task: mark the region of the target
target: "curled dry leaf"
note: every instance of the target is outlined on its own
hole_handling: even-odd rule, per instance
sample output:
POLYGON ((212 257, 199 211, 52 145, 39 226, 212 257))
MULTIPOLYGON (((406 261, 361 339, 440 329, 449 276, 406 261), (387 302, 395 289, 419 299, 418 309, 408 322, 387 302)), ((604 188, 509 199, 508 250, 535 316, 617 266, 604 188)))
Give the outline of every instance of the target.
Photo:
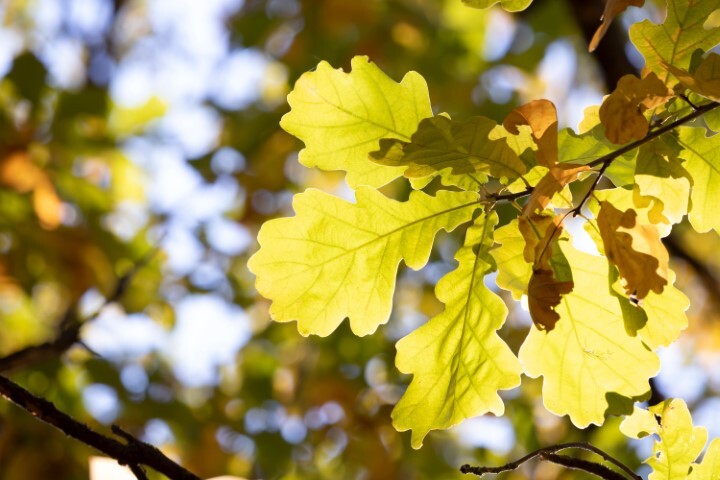
POLYGON ((553 272, 549 270, 534 270, 528 285, 528 307, 534 324, 541 330, 551 331, 561 316, 554 310, 560 303, 563 295, 571 292, 574 285, 572 281, 558 281, 555 277, 553 272))
POLYGON ((613 143, 622 144, 641 139, 647 135, 649 128, 648 122, 643 114, 646 110, 654 108, 664 103, 673 96, 672 91, 659 79, 655 73, 651 72, 641 79, 633 75, 625 75, 619 81, 616 89, 604 100, 599 112, 601 122, 605 127, 606 137, 613 143))
POLYGON ((554 195, 562 191, 565 186, 577 179, 580 173, 591 170, 589 166, 585 165, 567 164, 556 164, 550 168, 550 170, 540 181, 534 188, 533 191, 523 209, 523 216, 529 215, 539 210, 542 210, 547 207, 554 195))
POLYGON ((504 119, 503 126, 510 132, 516 135, 519 133, 518 126, 527 124, 531 129, 533 139, 538 146, 537 159, 539 165, 550 168, 557 163, 558 155, 558 124, 556 108, 550 100, 541 99, 530 102, 515 109, 504 119))
POLYGON ((621 211, 608 202, 602 200, 600 211, 597 218, 597 222, 603 242, 605 253, 609 261, 617 266, 626 293, 633 294, 639 299, 645 298, 651 290, 659 295, 668 282, 669 258, 667 251, 660 240, 657 228, 653 225, 643 225, 637 223, 637 212, 632 209, 621 211))
POLYGON ((554 216, 534 214, 530 216, 521 216, 519 222, 519 229, 525 241, 525 247, 523 253, 525 260, 533 265, 533 271, 527 287, 528 305, 532 320, 539 329, 549 331, 554 328, 559 316, 555 309, 560 303, 563 294, 571 293, 574 285, 567 260, 559 248, 557 243, 563 231, 562 221, 563 215, 554 216))
POLYGON ((593 52, 598 46, 600 42, 607 32, 614 18, 625 10, 630 6, 642 7, 646 0, 607 0, 607 2, 603 14, 601 18, 602 22, 596 31, 589 45, 589 52, 593 52))

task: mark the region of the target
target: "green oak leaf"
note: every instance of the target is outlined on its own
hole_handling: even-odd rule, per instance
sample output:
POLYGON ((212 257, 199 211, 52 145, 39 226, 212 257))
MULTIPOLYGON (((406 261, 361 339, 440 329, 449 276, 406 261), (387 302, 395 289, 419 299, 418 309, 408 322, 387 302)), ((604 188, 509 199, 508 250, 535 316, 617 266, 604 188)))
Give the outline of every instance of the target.
POLYGON ((647 20, 635 24, 630 27, 629 33, 630 39, 644 57, 646 69, 656 73, 660 80, 669 85, 677 84, 678 80, 667 71, 663 64, 669 64, 677 68, 688 70, 694 53, 698 50, 704 52, 711 49, 720 42, 720 28, 705 29, 703 25, 710 14, 718 8, 718 0, 668 0, 667 16, 663 24, 657 25, 647 20))
POLYGON ((701 462, 692 464, 692 470, 687 480, 720 480, 720 438, 714 438, 711 442, 701 462))
POLYGON ((288 98, 292 110, 281 119, 280 126, 304 142, 306 147, 300 152, 299 162, 308 167, 317 167, 324 170, 343 170, 347 172, 347 182, 352 188, 362 185, 379 187, 402 175, 404 168, 390 168, 379 165, 367 159, 370 151, 377 150, 380 138, 396 138, 408 141, 422 119, 432 115, 426 82, 421 75, 412 71, 406 74, 400 83, 396 83, 364 56, 355 56, 351 62, 351 71, 346 73, 323 61, 319 63, 315 71, 305 73, 298 80, 288 98))
MULTIPOLYGON (((679 399, 669 399, 646 410, 635 406, 633 414, 627 417, 621 424, 620 429, 627 436, 633 438, 641 438, 650 434, 655 434, 660 438, 653 445, 653 455, 644 462, 654 469, 647 480, 687 480, 691 466, 696 467, 694 463, 707 441, 707 430, 703 427, 694 427, 690 413, 684 401, 679 399)), ((711 459, 713 464, 716 459, 711 459)))
POLYGON ((248 267, 257 276, 256 285, 258 292, 272 301, 269 314, 278 322, 298 321, 298 329, 302 335, 315 334, 326 337, 348 316, 353 333, 360 335, 370 334, 389 318, 398 264, 402 259, 412 269, 419 269, 427 262, 435 234, 442 229, 449 231, 470 220, 478 205, 478 194, 470 192, 439 191, 435 197, 415 190, 406 202, 392 201, 376 190, 368 187, 360 187, 356 192, 357 203, 353 204, 315 189, 294 196, 293 206, 297 216, 268 221, 261 228, 257 239, 262 248, 249 260, 248 267))
POLYGON ((514 179, 526 172, 525 166, 514 151, 509 147, 504 139, 490 140, 489 136, 498 123, 484 117, 475 117, 463 122, 454 121, 441 114, 421 121, 416 132, 412 136, 410 142, 387 139, 380 140, 380 151, 370 153, 371 158, 379 164, 391 166, 408 166, 403 175, 409 178, 425 177, 448 168, 456 175, 465 174, 478 174, 478 183, 487 182, 487 174, 496 178, 514 179))
POLYGON ((720 233, 720 191, 717 187, 720 181, 720 136, 706 137, 706 130, 701 128, 685 127, 679 127, 679 144, 683 149, 679 155, 686 161, 683 165, 692 177, 693 185, 691 192, 692 207, 688 216, 691 224, 698 232, 702 233, 713 229, 720 233))
POLYGON ((524 10, 532 3, 532 0, 462 0, 463 4, 473 8, 484 9, 488 8, 498 3, 506 10, 510 12, 516 12, 524 10))
POLYGON ((663 203, 663 214, 670 224, 679 223, 687 212, 691 185, 690 175, 682 165, 675 151, 660 138, 652 142, 641 146, 638 153, 635 174, 635 182, 639 189, 639 193, 643 196, 652 197, 663 203))
POLYGON ((640 338, 628 336, 625 330, 622 310, 618 301, 609 289, 607 276, 608 264, 605 258, 580 252, 566 242, 561 242, 561 247, 571 267, 575 287, 571 293, 564 295, 555 310, 560 316, 553 330, 545 332, 532 328, 520 350, 519 357, 528 376, 535 377, 543 376, 543 398, 547 409, 559 415, 567 414, 576 426, 583 428, 591 423, 602 424, 606 413, 611 407, 608 397, 637 397, 649 391, 648 379, 657 373, 659 366, 658 357, 644 345, 640 338))
POLYGON ((486 217, 481 215, 468 230, 464 246, 456 253, 455 258, 459 263, 458 267, 440 280, 436 287, 437 298, 447 304, 444 311, 397 343, 396 365, 400 371, 414 375, 412 382, 392 413, 393 423, 398 431, 412 430, 412 446, 418 449, 429 430, 449 428, 465 419, 490 412, 501 416, 505 406, 496 391, 517 387, 520 383, 521 368, 519 362, 506 343, 499 338, 496 332, 503 324, 508 312, 504 302, 484 285, 483 278, 494 269, 492 258, 487 254, 492 242, 492 232, 498 221, 496 212, 486 217))

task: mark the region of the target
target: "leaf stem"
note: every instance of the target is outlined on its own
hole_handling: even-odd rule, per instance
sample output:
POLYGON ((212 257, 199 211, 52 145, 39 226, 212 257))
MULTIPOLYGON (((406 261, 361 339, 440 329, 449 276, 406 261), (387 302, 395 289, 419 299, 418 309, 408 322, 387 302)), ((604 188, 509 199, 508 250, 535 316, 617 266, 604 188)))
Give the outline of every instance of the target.
POLYGON ((585 471, 609 480, 618 480, 626 478, 598 463, 555 454, 557 452, 565 449, 576 448, 589 451, 596 454, 620 469, 632 480, 643 480, 626 465, 602 450, 590 444, 583 442, 571 442, 547 447, 536 450, 517 460, 498 467, 490 467, 463 465, 460 469, 461 473, 482 476, 486 474, 496 474, 517 469, 524 463, 536 457, 571 468, 585 471), (599 474, 601 471, 604 475, 599 474))

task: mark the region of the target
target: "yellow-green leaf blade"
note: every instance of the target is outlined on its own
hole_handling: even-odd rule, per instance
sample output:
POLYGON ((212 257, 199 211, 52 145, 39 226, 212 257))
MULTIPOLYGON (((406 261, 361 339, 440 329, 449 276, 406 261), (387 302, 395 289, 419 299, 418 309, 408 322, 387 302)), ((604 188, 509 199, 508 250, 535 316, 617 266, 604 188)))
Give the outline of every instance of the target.
POLYGON ((287 98, 292 110, 281 119, 281 127, 305 142, 305 148, 300 152, 299 161, 308 168, 316 166, 324 170, 343 170, 347 172, 347 181, 350 186, 367 185, 378 187, 402 175, 403 168, 391 168, 379 165, 367 159, 370 151, 377 150, 380 138, 396 138, 408 141, 422 119, 432 115, 426 82, 417 72, 410 72, 397 84, 364 56, 357 56, 352 59, 350 72, 346 73, 339 69, 334 69, 326 62, 320 62, 316 70, 303 74, 287 98))
POLYGON ((678 83, 664 67, 663 63, 687 70, 690 66, 692 56, 695 51, 699 49, 704 52, 709 50, 720 42, 720 29, 714 28, 706 30, 703 26, 709 15, 718 8, 717 0, 668 0, 667 16, 663 24, 657 25, 648 20, 632 25, 629 32, 630 39, 644 57, 646 62, 645 68, 656 73, 665 84, 674 84, 678 83))
POLYGON ((400 371, 413 374, 414 378, 393 412, 393 423, 399 431, 412 429, 412 446, 418 449, 429 430, 448 428, 468 418, 490 412, 500 416, 505 408, 496 391, 519 386, 521 368, 519 362, 508 346, 497 335, 496 330, 502 326, 507 315, 507 308, 501 299, 484 285, 483 277, 494 269, 487 251, 492 242, 492 231, 497 222, 497 216, 494 212, 489 218, 480 217, 468 231, 465 244, 455 255, 459 267, 441 279, 436 288, 437 297, 447 305, 445 311, 398 342, 396 364, 400 371))
POLYGON ((545 332, 532 328, 520 351, 519 356, 526 374, 532 377, 543 376, 543 397, 546 408, 559 415, 569 415, 573 423, 579 427, 585 427, 591 423, 602 424, 609 406, 608 395, 615 394, 624 397, 638 397, 649 390, 648 379, 657 373, 659 366, 658 357, 644 346, 640 338, 628 336, 625 329, 622 312, 617 299, 608 291, 607 266, 606 258, 582 253, 567 245, 562 245, 563 250, 571 266, 575 287, 572 293, 565 295, 555 311, 561 315, 553 331, 545 332), (626 367, 633 364, 632 370, 626 367))
POLYGON ((691 224, 698 232, 705 232, 713 229, 720 232, 720 191, 717 187, 720 181, 720 136, 706 137, 706 130, 701 128, 681 127, 679 131, 679 144, 683 149, 680 153, 680 157, 686 160, 683 165, 693 178, 693 186, 691 192, 692 207, 688 217, 691 224))
POLYGON ((621 431, 630 437, 639 438, 650 433, 655 434, 660 438, 653 445, 653 455, 644 462, 652 467, 653 471, 648 478, 652 480, 684 480, 688 478, 689 471, 691 466, 701 452, 707 440, 707 430, 703 427, 694 427, 690 413, 684 401, 679 399, 669 399, 646 410, 636 407, 632 415, 628 416, 621 424, 621 431))
POLYGON ((702 460, 699 464, 693 464, 693 469, 688 478, 688 480, 720 480, 720 438, 714 438, 711 442, 702 460))
POLYGON ((293 203, 296 217, 271 220, 263 225, 258 236, 261 249, 249 260, 248 267, 257 276, 256 287, 261 294, 272 301, 270 312, 274 320, 281 322, 297 320, 300 333, 327 336, 348 316, 353 333, 364 335, 374 332, 378 326, 388 321, 398 264, 402 260, 414 270, 424 266, 429 256, 435 234, 442 229, 449 231, 469 220, 477 205, 477 193, 440 191, 435 197, 414 191, 407 202, 391 200, 369 186, 357 189, 355 204, 313 189, 295 196, 293 203))
POLYGON ((370 154, 377 163, 390 166, 408 166, 403 175, 409 178, 425 177, 449 168, 456 175, 478 173, 483 180, 488 175, 498 178, 514 179, 525 173, 526 167, 516 154, 507 144, 505 138, 489 139, 490 134, 497 126, 496 122, 484 117, 474 117, 464 122, 453 121, 442 114, 421 121, 416 132, 412 136, 410 142, 401 142, 385 139, 380 141, 381 150, 370 154), (398 145, 402 152, 396 152, 398 145))
POLYGON ((462 0, 463 4, 473 8, 486 9, 498 3, 506 10, 512 12, 516 12, 524 10, 532 3, 532 0, 462 0))

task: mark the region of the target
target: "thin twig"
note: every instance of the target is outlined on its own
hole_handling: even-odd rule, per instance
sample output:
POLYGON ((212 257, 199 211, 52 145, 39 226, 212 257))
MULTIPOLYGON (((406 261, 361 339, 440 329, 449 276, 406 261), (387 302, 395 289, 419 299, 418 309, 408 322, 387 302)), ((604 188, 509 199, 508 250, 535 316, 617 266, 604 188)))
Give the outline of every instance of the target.
POLYGON ((6 373, 57 358, 74 345, 79 344, 83 345, 79 338, 81 327, 85 324, 96 319, 105 307, 120 300, 132 279, 137 272, 151 261, 158 251, 158 247, 153 247, 150 251, 137 261, 129 271, 118 279, 114 289, 106 298, 101 306, 85 319, 79 319, 76 311, 77 305, 73 304, 68 308, 59 324, 59 330, 55 338, 43 343, 26 347, 0 358, 0 372, 6 373))
POLYGON ((117 427, 113 426, 113 431, 128 442, 125 444, 95 431, 56 408, 53 403, 34 395, 5 377, 0 376, 0 394, 8 400, 27 411, 37 418, 55 427, 70 437, 74 438, 116 460, 121 465, 127 465, 139 480, 148 480, 140 465, 148 466, 172 480, 199 480, 201 479, 166 456, 157 448, 136 438, 117 427))
POLYGON ((560 444, 547 447, 536 450, 528 454, 517 460, 498 467, 490 467, 463 465, 460 469, 461 473, 469 474, 474 474, 480 476, 487 474, 496 474, 517 469, 524 463, 536 457, 543 457, 565 449, 576 448, 586 450, 596 454, 621 469, 627 476, 633 480, 642 480, 642 478, 634 473, 629 467, 602 450, 590 444, 583 442, 569 442, 571 443, 560 444))
POLYGON ((561 455, 550 453, 540 455, 540 458, 549 462, 558 464, 570 469, 579 470, 597 476, 606 480, 627 480, 624 476, 617 472, 608 468, 601 464, 565 455, 561 455))
POLYGON ((698 106, 696 110, 685 116, 650 133, 641 139, 626 145, 587 164, 591 168, 605 163, 609 163, 626 153, 674 129, 699 117, 708 112, 720 107, 720 103, 712 102, 701 106, 698 106))

